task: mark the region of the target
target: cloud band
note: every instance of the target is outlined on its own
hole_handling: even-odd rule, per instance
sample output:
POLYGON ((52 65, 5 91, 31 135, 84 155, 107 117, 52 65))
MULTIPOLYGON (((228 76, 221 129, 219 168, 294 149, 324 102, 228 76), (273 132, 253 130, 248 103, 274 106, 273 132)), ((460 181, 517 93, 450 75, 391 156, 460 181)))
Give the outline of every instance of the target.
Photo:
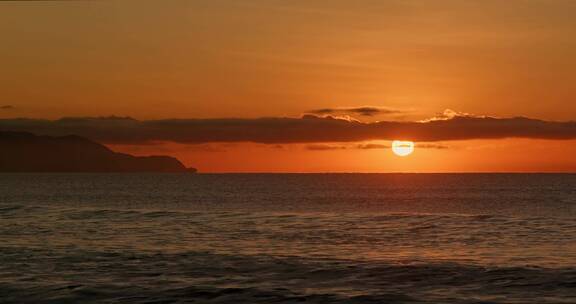
POLYGON ((564 140, 569 139, 576 139, 576 122, 557 122, 519 117, 513 118, 505 118, 462 116, 456 116, 449 119, 414 122, 383 121, 370 123, 327 117, 320 117, 312 115, 306 115, 301 118, 216 119, 191 119, 137 120, 131 118, 117 117, 95 118, 65 118, 57 120, 17 119, 0 119, 0 130, 23 131, 47 135, 66 135, 73 134, 87 137, 105 143, 142 144, 164 141, 195 144, 217 142, 251 142, 272 144, 291 143, 354 142, 372 140, 388 140, 401 139, 426 142, 479 139, 523 138, 564 140))

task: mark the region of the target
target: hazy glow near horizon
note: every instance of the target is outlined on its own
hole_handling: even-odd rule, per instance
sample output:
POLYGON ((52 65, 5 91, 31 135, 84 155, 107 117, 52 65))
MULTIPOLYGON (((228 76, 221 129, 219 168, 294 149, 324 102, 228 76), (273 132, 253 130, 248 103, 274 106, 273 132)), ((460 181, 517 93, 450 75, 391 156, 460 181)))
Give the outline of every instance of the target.
POLYGON ((392 144, 392 151, 397 155, 402 157, 407 156, 413 153, 415 145, 414 142, 410 141, 404 141, 395 140, 392 144))

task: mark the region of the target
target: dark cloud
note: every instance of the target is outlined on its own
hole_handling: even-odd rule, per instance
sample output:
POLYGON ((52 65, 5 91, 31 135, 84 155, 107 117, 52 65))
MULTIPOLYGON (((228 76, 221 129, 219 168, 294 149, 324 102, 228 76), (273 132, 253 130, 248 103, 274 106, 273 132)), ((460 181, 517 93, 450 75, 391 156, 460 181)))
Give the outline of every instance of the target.
MULTIPOLYGON (((359 144, 339 144, 314 144, 305 146, 306 150, 319 151, 342 150, 361 150, 384 149, 391 149, 390 145, 373 143, 363 143, 359 144)), ((444 145, 432 143, 424 143, 420 144, 417 144, 417 148, 424 149, 448 149, 449 147, 444 145)))
POLYGON ((367 143, 369 144, 359 144, 354 147, 357 149, 365 150, 378 149, 389 149, 390 147, 389 145, 379 144, 367 143))
POLYGON ((81 118, 66 118, 58 120, 16 119, 0 119, 0 130, 26 131, 46 135, 63 135, 74 134, 90 138, 105 143, 144 144, 159 141, 168 141, 182 143, 249 142, 271 144, 298 143, 336 143, 402 139, 423 142, 481 139, 522 138, 549 139, 576 139, 576 122, 565 122, 547 121, 520 117, 510 118, 503 118, 468 116, 454 116, 442 119, 414 122, 384 121, 368 123, 331 117, 320 117, 312 115, 307 115, 301 118, 216 119, 173 119, 140 121, 127 117, 81 118))
POLYGON ((352 115, 371 116, 382 115, 399 114, 403 114, 407 112, 396 109, 381 107, 363 106, 365 107, 350 107, 328 108, 319 109, 308 111, 308 113, 315 114, 323 115, 332 114, 345 114, 352 115))
POLYGON ((312 145, 308 145, 305 147, 307 150, 316 151, 324 151, 337 150, 341 150, 348 149, 348 147, 344 145, 334 145, 318 144, 314 144, 312 145))
POLYGON ((11 105, 2 105, 4 106, 0 106, 0 110, 10 110, 15 109, 15 107, 11 105))
POLYGON ((431 143, 419 143, 415 145, 417 148, 430 149, 440 149, 438 150, 450 149, 450 147, 446 145, 431 143))
POLYGON ((364 143, 362 144, 357 144, 353 145, 347 144, 342 144, 338 145, 334 144, 319 144, 307 145, 306 148, 308 150, 318 151, 337 150, 360 150, 383 149, 389 149, 390 147, 389 145, 369 143, 364 143))

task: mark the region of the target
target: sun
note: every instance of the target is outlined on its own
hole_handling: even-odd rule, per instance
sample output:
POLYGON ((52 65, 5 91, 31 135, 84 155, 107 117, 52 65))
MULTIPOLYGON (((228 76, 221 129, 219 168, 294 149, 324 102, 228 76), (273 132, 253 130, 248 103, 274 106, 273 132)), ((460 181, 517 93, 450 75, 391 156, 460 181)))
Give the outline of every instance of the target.
POLYGON ((396 155, 404 157, 409 155, 413 153, 415 145, 414 142, 410 141, 404 141, 394 140, 392 143, 392 150, 396 155))

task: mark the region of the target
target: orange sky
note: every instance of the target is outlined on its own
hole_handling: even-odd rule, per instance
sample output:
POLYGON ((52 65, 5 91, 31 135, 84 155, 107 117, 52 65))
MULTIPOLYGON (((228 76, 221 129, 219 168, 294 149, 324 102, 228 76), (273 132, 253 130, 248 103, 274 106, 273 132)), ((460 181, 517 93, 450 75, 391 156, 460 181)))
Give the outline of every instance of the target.
MULTIPOLYGON (((0 118, 22 117, 56 119, 61 117, 128 116, 140 119, 297 117, 314 109, 370 106, 394 109, 401 113, 371 117, 356 115, 362 121, 393 120, 412 121, 428 118, 447 109, 497 117, 525 116, 550 121, 569 121, 575 119, 576 47, 576 0, 437 0, 355 0, 290 0, 197 0, 189 1, 66 1, 0 2, 0 68, 0 118)), ((198 145, 168 143, 157 145, 109 145, 115 149, 138 154, 170 154, 203 171, 374 172, 403 171, 419 172, 472 171, 576 171, 575 146, 573 140, 499 139, 442 142, 445 148, 417 148, 415 155, 399 159, 387 149, 357 149, 309 150, 306 144, 209 143, 198 145)))
POLYGON ((170 144, 152 147, 112 145, 114 149, 138 155, 159 154, 171 154, 190 165, 195 165, 203 172, 368 172, 372 173, 385 172, 553 172, 576 172, 576 140, 564 141, 536 140, 521 139, 493 141, 479 140, 445 143, 443 149, 427 148, 417 148, 412 155, 405 157, 395 156, 390 149, 353 150, 343 149, 316 151, 307 150, 306 145, 221 144, 199 145, 184 145, 170 144))

